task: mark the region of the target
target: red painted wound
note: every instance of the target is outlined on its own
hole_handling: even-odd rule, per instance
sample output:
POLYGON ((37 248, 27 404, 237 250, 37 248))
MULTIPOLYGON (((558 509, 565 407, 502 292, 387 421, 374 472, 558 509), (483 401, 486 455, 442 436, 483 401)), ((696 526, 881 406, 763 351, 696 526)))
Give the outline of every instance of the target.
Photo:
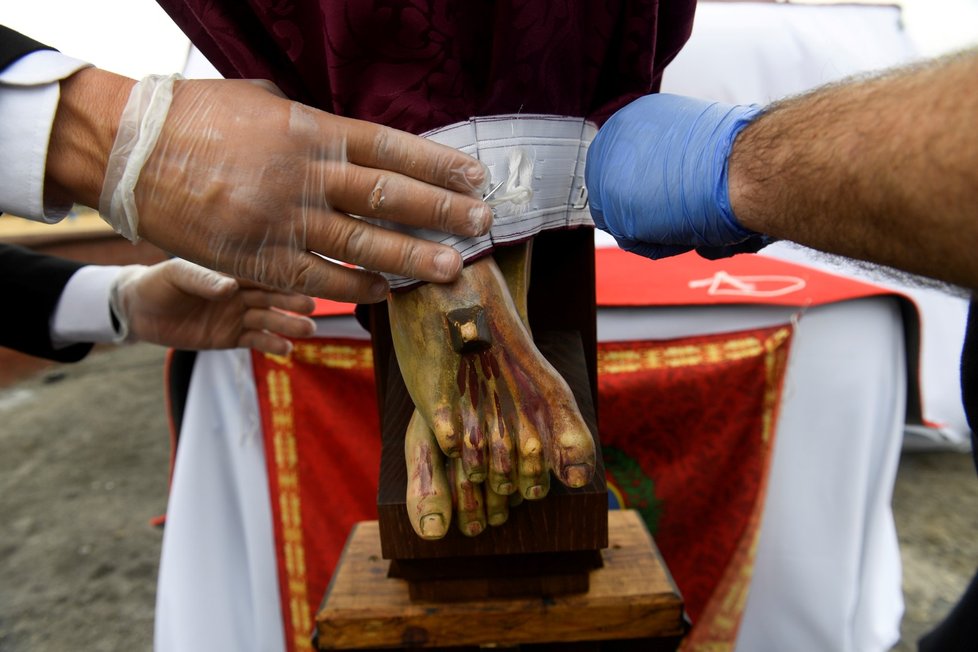
MULTIPOLYGON (((419 447, 415 467, 412 475, 417 485, 419 495, 423 497, 427 497, 435 495, 435 491, 433 485, 433 476, 432 453, 429 442, 422 442, 419 447)), ((421 506, 419 502, 418 509, 420 515, 421 510, 421 506)))
POLYGON ((469 361, 468 368, 468 382, 469 386, 468 389, 471 402, 474 408, 478 408, 479 400, 478 374, 474 364, 469 361))
POLYGON ((466 359, 463 357, 458 368, 457 375, 457 383, 459 394, 460 396, 465 394, 466 388, 466 380, 467 376, 466 371, 466 359))

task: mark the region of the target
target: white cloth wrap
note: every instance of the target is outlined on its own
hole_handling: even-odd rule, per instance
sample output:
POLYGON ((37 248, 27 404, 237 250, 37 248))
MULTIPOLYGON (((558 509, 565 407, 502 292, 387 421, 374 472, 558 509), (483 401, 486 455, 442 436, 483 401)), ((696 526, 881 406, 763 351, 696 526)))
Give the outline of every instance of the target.
MULTIPOLYGON (((532 195, 528 203, 516 205, 507 201, 496 206, 494 224, 488 235, 477 237, 461 237, 430 230, 405 228, 379 221, 386 228, 395 228, 429 240, 437 241, 455 247, 466 261, 481 256, 496 246, 524 241, 542 231, 594 225, 587 206, 584 172, 587 149, 597 130, 595 126, 582 118, 545 115, 505 115, 488 117, 477 117, 423 134, 424 137, 467 153, 486 164, 491 174, 491 188, 508 177, 511 154, 514 149, 522 149, 530 158, 533 166, 532 195)), ((413 279, 387 274, 392 288, 405 288, 418 282, 413 279)))

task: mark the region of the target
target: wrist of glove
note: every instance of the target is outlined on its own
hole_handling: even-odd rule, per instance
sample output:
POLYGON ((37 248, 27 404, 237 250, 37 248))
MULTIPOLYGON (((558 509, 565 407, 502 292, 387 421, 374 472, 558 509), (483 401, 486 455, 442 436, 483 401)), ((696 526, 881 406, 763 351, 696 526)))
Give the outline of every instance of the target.
POLYGON ((156 146, 172 101, 174 82, 182 78, 178 73, 169 76, 151 75, 138 82, 132 89, 128 102, 121 115, 117 136, 110 153, 99 203, 99 214, 120 234, 135 243, 140 239, 138 230, 139 218, 135 196, 135 188, 144 164, 156 146))
POLYGON ((136 342, 138 338, 132 331, 132 316, 134 308, 134 303, 138 302, 138 288, 140 279, 146 274, 148 268, 143 265, 129 265, 121 269, 111 286, 109 296, 109 307, 116 334, 112 341, 113 345, 136 342))
POLYGON ((772 241, 769 237, 745 229, 737 220, 730 206, 727 169, 729 156, 737 134, 761 114, 761 109, 754 106, 729 105, 667 94, 644 96, 620 110, 600 129, 589 149, 585 174, 591 213, 597 227, 610 233, 623 249, 654 259, 694 250, 708 258, 718 258, 744 252, 756 251, 772 241))
MULTIPOLYGON (((116 338, 112 341, 117 344, 144 341, 173 346, 183 339, 190 338, 197 344, 205 342, 207 331, 221 328, 220 320, 208 321, 212 316, 207 311, 208 304, 216 305, 229 299, 239 288, 238 282, 231 277, 180 259, 171 259, 153 266, 131 265, 123 268, 110 289, 110 309, 118 324, 116 338)), ((232 321, 229 316, 224 323, 232 321)))

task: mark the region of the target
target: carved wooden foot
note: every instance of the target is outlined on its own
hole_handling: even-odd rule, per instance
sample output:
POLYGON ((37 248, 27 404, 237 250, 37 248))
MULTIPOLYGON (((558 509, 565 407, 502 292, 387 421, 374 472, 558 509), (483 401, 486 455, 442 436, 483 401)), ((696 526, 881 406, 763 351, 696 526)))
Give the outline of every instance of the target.
POLYGON ((526 326, 526 290, 528 283, 528 246, 499 252, 505 277, 494 259, 488 257, 466 267, 460 279, 451 285, 426 285, 408 292, 395 294, 389 302, 392 337, 401 372, 417 410, 405 442, 408 467, 408 504, 417 533, 430 539, 439 514, 447 527, 451 515, 444 499, 425 494, 435 481, 424 484, 430 463, 432 477, 442 469, 433 446, 423 443, 433 438, 444 453, 453 459, 454 490, 460 528, 468 535, 478 534, 487 525, 505 522, 512 493, 528 499, 542 499, 549 489, 549 469, 565 484, 574 488, 589 483, 594 469, 594 443, 568 386, 537 350, 526 326))

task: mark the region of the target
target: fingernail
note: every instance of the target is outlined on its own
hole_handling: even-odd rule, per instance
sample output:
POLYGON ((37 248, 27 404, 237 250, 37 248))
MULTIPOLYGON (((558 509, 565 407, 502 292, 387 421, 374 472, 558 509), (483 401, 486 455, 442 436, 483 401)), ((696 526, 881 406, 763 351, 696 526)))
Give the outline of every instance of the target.
POLYGON ((514 492, 514 484, 507 482, 505 482, 498 485, 496 489, 496 493, 500 495, 508 495, 514 492))
POLYGON ((474 165, 469 166, 465 171, 465 179, 472 185, 474 189, 480 193, 488 189, 490 174, 487 166, 481 162, 476 161, 474 165))
POLYGON ((224 276, 219 276, 213 279, 213 288, 217 291, 223 291, 236 288, 238 284, 236 280, 232 278, 224 276))
POLYGON ((587 464, 576 464, 564 467, 563 472, 563 480, 566 485, 573 488, 578 488, 587 484, 590 480, 593 473, 593 467, 587 464))
POLYGON ((438 271, 449 279, 455 278, 460 270, 460 258, 458 254, 453 251, 449 251, 443 250, 436 254, 433 262, 438 271))
POLYGON ((486 233, 492 225, 493 219, 493 214, 491 209, 487 205, 483 205, 472 208, 468 214, 472 222, 473 235, 482 235, 486 233))
POLYGON ((425 515, 421 520, 420 525, 422 536, 428 539, 437 539, 443 537, 446 532, 444 520, 439 513, 425 515))
POLYGON ((473 522, 466 525, 465 530, 465 534, 468 536, 476 536, 480 534, 483 530, 483 525, 478 522, 473 522))
POLYGON ((483 471, 475 471, 468 474, 468 479, 470 482, 478 484, 484 481, 486 477, 486 473, 483 471))
POLYGON ((389 284, 385 279, 381 278, 373 282, 370 288, 370 294, 379 301, 386 297, 389 290, 389 284))

